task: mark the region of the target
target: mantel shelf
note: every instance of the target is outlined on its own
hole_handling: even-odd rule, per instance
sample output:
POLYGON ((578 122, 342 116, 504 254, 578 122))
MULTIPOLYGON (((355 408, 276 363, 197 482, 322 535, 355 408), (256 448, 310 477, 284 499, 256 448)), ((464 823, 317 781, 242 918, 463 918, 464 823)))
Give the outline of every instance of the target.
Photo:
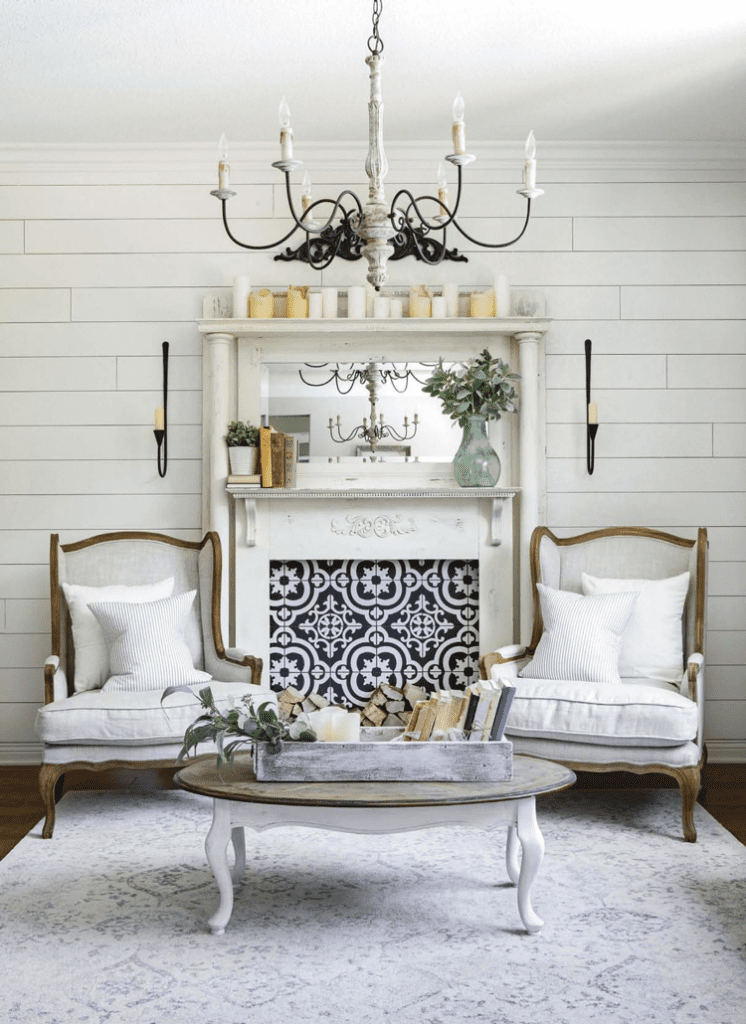
POLYGON ((205 319, 197 321, 200 334, 228 334, 236 337, 269 338, 283 339, 301 335, 354 335, 358 338, 367 335, 382 335, 394 339, 413 336, 474 335, 492 336, 496 334, 514 336, 522 333, 545 334, 550 328, 553 318, 543 317, 478 318, 474 317, 442 318, 412 318, 376 319, 323 318, 314 320, 285 318, 269 319, 205 319))
POLYGON ((481 487, 469 488, 453 487, 428 488, 404 487, 400 488, 388 487, 348 489, 340 488, 300 488, 296 489, 243 487, 239 484, 229 484, 227 488, 228 493, 235 497, 262 500, 316 500, 381 499, 442 499, 471 499, 476 498, 509 500, 520 492, 520 488, 495 488, 481 487))

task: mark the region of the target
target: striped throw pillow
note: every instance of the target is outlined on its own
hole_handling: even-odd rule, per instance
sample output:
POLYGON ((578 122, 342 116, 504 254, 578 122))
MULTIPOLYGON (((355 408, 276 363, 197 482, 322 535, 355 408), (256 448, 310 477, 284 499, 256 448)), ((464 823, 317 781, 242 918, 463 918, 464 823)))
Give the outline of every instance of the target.
POLYGON ((208 673, 195 669, 189 649, 183 635, 183 626, 196 596, 196 589, 152 602, 137 604, 114 602, 91 603, 89 607, 100 624, 109 648, 110 677, 101 689, 105 692, 116 691, 142 692, 174 685, 208 682, 212 677, 208 673))
POLYGON ((519 674, 525 678, 606 683, 621 683, 618 668, 622 634, 630 618, 637 596, 637 592, 619 592, 594 596, 583 596, 573 592, 556 590, 537 583, 544 629, 533 658, 519 674))

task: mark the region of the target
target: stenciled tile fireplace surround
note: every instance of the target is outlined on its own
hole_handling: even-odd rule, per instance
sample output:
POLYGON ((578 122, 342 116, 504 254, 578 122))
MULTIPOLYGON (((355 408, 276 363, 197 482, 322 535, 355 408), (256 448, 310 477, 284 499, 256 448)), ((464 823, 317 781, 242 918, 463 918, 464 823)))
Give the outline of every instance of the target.
POLYGON ((228 565, 223 577, 224 624, 231 642, 265 659, 265 677, 275 689, 289 684, 358 706, 379 683, 411 680, 430 689, 443 685, 462 686, 476 675, 478 654, 510 641, 526 640, 531 624, 527 553, 530 535, 545 513, 544 457, 543 338, 550 325, 549 318, 463 318, 443 320, 200 320, 198 327, 204 338, 203 518, 205 527, 219 532, 228 565), (226 483, 228 463, 224 438, 227 422, 236 418, 258 423, 268 407, 262 383, 267 363, 462 361, 487 347, 521 373, 519 415, 504 416, 491 435, 504 467, 498 488, 458 488, 450 463, 299 463, 297 488, 250 490, 226 483))

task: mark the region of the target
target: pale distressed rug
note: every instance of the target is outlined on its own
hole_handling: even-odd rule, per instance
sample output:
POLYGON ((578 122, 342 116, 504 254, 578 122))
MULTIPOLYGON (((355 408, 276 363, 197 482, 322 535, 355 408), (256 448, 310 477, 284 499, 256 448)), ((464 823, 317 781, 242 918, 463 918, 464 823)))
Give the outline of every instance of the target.
POLYGON ((586 1024, 732 1024, 746 1019, 746 850, 698 805, 696 845, 681 841, 679 795, 671 790, 597 793, 567 792, 539 800, 539 816, 547 852, 533 891, 534 907, 547 923, 538 937, 524 933, 504 867, 504 831, 442 829, 389 836, 359 836, 294 828, 247 834, 249 868, 225 936, 211 937, 205 923, 217 904, 217 891, 202 849, 212 813, 209 799, 180 792, 71 793, 60 804, 54 840, 42 841, 37 827, 0 865, 0 1020, 9 1024, 162 1024, 380 1024, 586 1024))

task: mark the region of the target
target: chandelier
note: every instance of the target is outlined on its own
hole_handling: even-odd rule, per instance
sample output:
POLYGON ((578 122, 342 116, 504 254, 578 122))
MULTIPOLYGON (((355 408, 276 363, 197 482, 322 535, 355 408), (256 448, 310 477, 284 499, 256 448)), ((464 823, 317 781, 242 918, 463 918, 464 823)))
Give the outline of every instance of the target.
POLYGON ((367 279, 378 291, 388 278, 387 261, 401 259, 411 255, 428 264, 435 265, 446 259, 465 262, 467 258, 446 246, 446 231, 451 225, 472 244, 489 249, 507 248, 523 237, 529 222, 532 200, 544 192, 536 187, 535 139, 531 131, 526 142, 523 187, 517 192, 526 199, 525 221, 519 234, 509 242, 495 243, 479 241, 467 233, 456 219, 462 195, 462 168, 477 158, 466 152, 464 102, 459 92, 453 105, 452 135, 454 152, 444 158, 457 168, 456 200, 451 208, 445 173, 441 165, 438 172, 438 196, 415 196, 407 189, 399 189, 389 207, 385 199, 384 182, 388 167, 383 145, 383 104, 381 86, 381 69, 384 45, 378 30, 384 0, 373 0, 372 33, 367 42, 369 55, 364 59, 370 70, 369 145, 365 168, 369 181, 368 200, 364 204, 355 192, 345 188, 335 199, 312 200, 310 177, 304 176, 301 216, 297 214, 292 197, 290 181, 291 173, 303 167, 303 162, 293 159, 293 133, 290 123, 290 112, 284 97, 279 110, 281 159, 273 164, 285 177, 287 202, 294 226, 283 237, 268 245, 252 245, 239 241, 232 233, 227 220, 227 201, 237 194, 230 189, 227 145, 224 134, 220 139, 219 188, 210 193, 221 201, 223 224, 230 239, 240 247, 255 251, 272 249, 282 245, 299 229, 305 233, 305 241, 295 251, 289 248, 275 256, 276 260, 301 260, 322 271, 338 256, 348 261, 364 257, 368 260, 367 279), (332 207, 327 219, 321 224, 315 216, 323 205, 332 207), (426 204, 434 204, 437 213, 429 219, 421 208, 426 204))
MULTIPOLYGON (((385 382, 384 375, 387 371, 382 371, 379 364, 371 362, 362 371, 353 369, 354 376, 345 378, 364 382, 369 393, 370 413, 370 423, 367 417, 346 436, 342 433, 341 417, 337 415, 336 424, 330 416, 328 426, 332 440, 338 443, 346 443, 356 438, 370 445, 374 457, 379 443, 387 439, 402 442, 410 440, 416 435, 419 423, 417 412, 411 425, 406 415, 403 420, 403 428, 399 430, 384 422, 383 413, 377 413, 378 384, 385 382)), ((333 378, 339 391, 339 375, 335 374, 323 383, 329 383, 333 378)))
MULTIPOLYGON (((337 390, 340 394, 348 395, 356 383, 369 384, 369 367, 375 364, 337 364, 330 369, 328 363, 304 363, 307 368, 313 370, 323 370, 327 375, 325 380, 310 380, 305 378, 302 369, 298 370, 300 378, 305 385, 313 387, 322 387, 334 381, 337 390)), ((407 390, 410 377, 422 385, 427 381, 420 379, 406 362, 402 367, 393 363, 377 366, 378 379, 381 384, 390 384, 396 392, 401 393, 407 390)), ((434 368, 437 364, 433 363, 429 364, 425 363, 421 366, 434 368)))

